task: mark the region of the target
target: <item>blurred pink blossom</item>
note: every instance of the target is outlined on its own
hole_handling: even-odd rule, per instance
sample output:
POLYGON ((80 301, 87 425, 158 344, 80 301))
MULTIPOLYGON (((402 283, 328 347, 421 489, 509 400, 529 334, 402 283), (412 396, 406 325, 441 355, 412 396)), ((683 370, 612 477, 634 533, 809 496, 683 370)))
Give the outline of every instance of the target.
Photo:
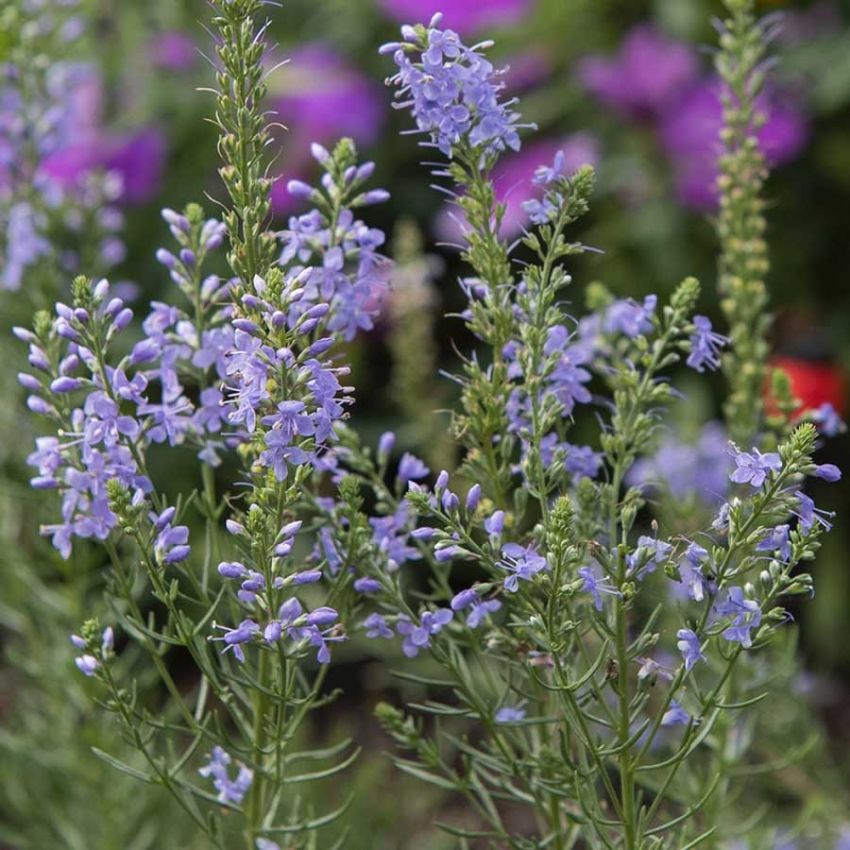
POLYGON ((378 4, 386 14, 398 21, 405 24, 427 23, 436 12, 443 12, 443 26, 464 34, 481 30, 485 28, 502 26, 515 23, 531 12, 534 6, 534 0, 443 0, 378 0, 378 4))
POLYGON ((110 171, 120 177, 121 185, 120 200, 130 204, 140 204, 151 200, 159 191, 167 150, 165 135, 157 128, 147 127, 130 134, 117 136, 93 132, 84 139, 57 150, 43 161, 40 170, 61 186, 67 188, 73 187, 89 172, 96 170, 110 171))
POLYGON ((508 92, 512 95, 544 83, 552 75, 552 64, 548 56, 539 50, 526 50, 510 56, 498 63, 504 69, 502 79, 508 92))
MULTIPOLYGON (((715 181, 717 173, 716 161, 720 151, 719 135, 722 121, 721 82, 716 78, 710 78, 696 85, 683 96, 679 105, 665 116, 660 126, 661 142, 673 165, 677 193, 684 204, 700 210, 712 210, 717 202, 715 181)), ((767 119, 757 135, 763 152, 770 164, 775 166, 793 160, 805 146, 809 132, 807 118, 792 100, 773 90, 761 96, 758 106, 767 119)))
POLYGON ((158 34, 154 37, 150 45, 150 56, 153 64, 163 69, 173 71, 186 71, 192 68, 196 63, 199 55, 195 41, 184 33, 177 30, 169 30, 158 34))
MULTIPOLYGON (((537 166, 550 165, 559 150, 563 150, 565 157, 565 171, 569 173, 586 164, 597 165, 600 156, 598 141, 591 133, 578 132, 561 139, 539 139, 526 144, 519 152, 504 156, 494 170, 494 182, 497 200, 505 204, 505 212, 500 232, 501 237, 510 238, 519 235, 528 224, 528 216, 522 206, 523 202, 537 196, 541 190, 532 183, 537 166)), ((438 236, 447 241, 456 242, 461 236, 465 224, 460 210, 456 207, 439 214, 435 227, 438 236)))
POLYGON ((697 57, 690 45, 669 39, 649 24, 636 27, 628 33, 616 55, 609 58, 598 56, 587 56, 578 64, 578 76, 584 87, 605 104, 633 118, 645 118, 656 117, 676 102, 682 94, 695 80, 699 72, 697 57))
POLYGON ((385 113, 385 101, 378 85, 346 62, 344 58, 327 45, 315 43, 293 50, 287 63, 274 71, 268 79, 270 106, 277 114, 277 119, 290 130, 282 139, 282 152, 277 164, 288 180, 278 180, 272 188, 272 203, 277 214, 289 212, 297 206, 286 190, 286 181, 293 178, 309 180, 313 163, 310 153, 310 145, 313 141, 332 146, 340 137, 348 136, 360 145, 367 146, 376 140, 383 124, 385 113))

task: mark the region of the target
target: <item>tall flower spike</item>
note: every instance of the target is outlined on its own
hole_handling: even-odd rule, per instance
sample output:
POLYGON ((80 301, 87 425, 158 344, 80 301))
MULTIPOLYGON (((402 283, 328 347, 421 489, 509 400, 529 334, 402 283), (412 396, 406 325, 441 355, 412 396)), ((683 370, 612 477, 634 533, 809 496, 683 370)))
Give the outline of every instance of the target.
POLYGON ((250 285, 257 273, 262 274, 272 265, 275 249, 275 237, 267 228, 271 205, 269 195, 272 181, 267 176, 265 149, 270 137, 264 103, 266 91, 263 57, 267 48, 264 36, 268 23, 257 27, 255 20, 264 5, 260 0, 216 0, 213 4, 216 14, 213 22, 220 35, 217 53, 219 62, 218 79, 219 92, 215 120, 220 129, 219 152, 224 164, 219 172, 232 200, 233 208, 223 216, 230 235, 231 248, 229 262, 244 286, 250 285))
POLYGON ((767 308, 768 297, 764 279, 769 269, 762 190, 767 174, 767 166, 756 136, 756 130, 759 119, 756 103, 763 79, 765 40, 753 12, 754 0, 725 0, 730 14, 721 31, 721 48, 714 61, 724 85, 719 187, 720 207, 716 225, 721 246, 718 287, 722 307, 730 327, 731 346, 724 360, 724 370, 730 387, 725 409, 732 437, 736 442, 749 443, 759 430, 763 407, 762 394, 768 351, 766 336, 771 321, 767 308))

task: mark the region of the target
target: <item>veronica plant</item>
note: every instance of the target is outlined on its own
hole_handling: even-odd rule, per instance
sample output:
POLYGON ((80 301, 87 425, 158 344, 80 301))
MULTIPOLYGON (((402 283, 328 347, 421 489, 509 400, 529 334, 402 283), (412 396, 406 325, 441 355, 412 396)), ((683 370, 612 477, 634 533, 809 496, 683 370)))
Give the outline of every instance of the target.
POLYGON ((53 434, 40 438, 29 462, 38 470, 33 486, 61 493, 61 517, 43 530, 65 558, 80 537, 101 543, 110 559, 110 624, 88 621, 74 637, 79 671, 100 683, 103 702, 146 763, 142 770, 99 752, 102 758, 138 779, 167 788, 213 846, 225 847, 239 835, 246 847, 269 850, 283 834, 288 846, 315 846, 314 828, 333 819, 334 813, 311 811, 293 786, 331 775, 350 763, 345 740, 325 751, 297 751, 305 718, 328 699, 323 687, 332 646, 344 639, 350 577, 320 553, 303 550, 301 528, 309 519, 311 480, 333 466, 334 423, 343 418, 351 399, 343 368, 329 358, 335 343, 369 327, 385 284, 386 262, 378 252, 384 236, 355 217, 355 210, 386 199, 385 191, 364 189, 373 164, 357 165, 353 144, 344 140, 331 153, 316 145, 313 153, 326 171, 320 187, 292 183, 289 190, 312 201, 313 211, 293 219, 282 237, 266 231, 269 186, 262 152, 267 141, 261 79, 265 29, 254 22, 260 2, 239 0, 218 5, 214 22, 220 33, 217 107, 223 179, 234 204, 222 222, 206 218, 198 205, 163 213, 176 244, 157 253, 181 296, 178 304, 155 303, 143 323, 144 337, 133 345, 122 342, 133 315, 105 281, 75 280, 71 302, 37 316, 33 331, 15 332, 30 345, 29 408, 53 423, 53 434), (195 449, 200 491, 177 492, 154 469, 186 448, 195 449), (205 263, 230 234, 232 280, 205 273, 205 263), (136 685, 139 668, 156 671, 162 698, 145 698, 136 685), (241 466, 236 479, 220 491, 214 471, 226 459, 241 466), (129 641, 143 650, 141 661, 125 647, 129 641), (189 665, 172 660, 178 650, 189 665))
POLYGON ((663 421, 663 407, 675 394, 666 376, 681 358, 698 371, 718 367, 724 339, 704 316, 692 316, 699 284, 686 279, 667 303, 604 300, 600 309, 578 321, 566 314, 562 291, 571 283, 564 262, 584 248, 567 240, 566 229, 586 211, 593 180, 590 168, 566 175, 561 154, 538 170, 539 197, 525 205, 533 229, 523 237, 524 263, 498 235, 503 208, 495 201, 490 175, 502 151, 519 147, 520 120, 512 102, 502 101, 498 75, 483 52, 487 44, 468 47, 436 17, 426 26, 404 27, 401 42, 385 46, 397 66, 398 105, 411 111, 426 145, 447 158, 435 173, 453 183, 452 197, 467 221, 465 257, 474 274, 461 282, 470 302, 462 318, 483 348, 468 357, 458 378, 463 397, 452 428, 466 454, 454 478, 445 470, 427 487, 428 470, 414 456, 402 456, 393 486, 385 483, 392 434, 383 438, 374 459, 351 436, 340 453, 350 472, 326 521, 336 528, 336 541, 328 543, 374 608, 362 622, 367 637, 399 640, 407 657, 429 654, 443 674, 419 679, 438 693, 407 713, 384 704, 378 715, 404 751, 399 768, 468 799, 471 818, 445 828, 459 836, 511 847, 690 848, 722 834, 722 825, 703 812, 721 780, 711 755, 718 719, 747 708, 752 700, 723 701, 724 686, 741 659, 764 644, 789 619, 782 600, 811 591, 811 577, 794 569, 814 556, 830 518, 801 490, 806 475, 835 480, 838 470, 812 462, 817 433, 812 425, 800 425, 771 453, 730 444, 732 489, 707 526, 686 537, 667 537, 659 521, 641 529, 642 489, 625 485, 630 470, 663 421), (598 424, 597 448, 568 441, 573 421, 594 406, 598 424), (514 826, 507 814, 517 804, 534 814, 536 832, 514 826), (424 594, 403 565, 415 559, 430 565, 424 594), (382 515, 366 521, 359 491, 369 486, 382 515), (455 482, 474 481, 463 495, 455 482))
POLYGON ((352 142, 311 150, 325 173, 317 186, 291 180, 288 191, 313 207, 279 234, 270 231, 263 70, 267 44, 259 0, 213 2, 218 33, 216 107, 222 179, 230 199, 221 222, 194 206, 162 213, 176 243, 157 255, 174 282, 177 304, 153 303, 141 341, 126 341, 133 315, 104 281, 77 278, 70 299, 16 334, 29 345, 28 406, 53 426, 30 457, 36 488, 59 491, 61 515, 44 529, 64 557, 83 539, 101 544, 109 560, 108 622, 87 621, 73 638, 78 664, 143 760, 143 768, 98 753, 119 770, 168 790, 212 846, 267 850, 320 846, 316 830, 340 813, 314 809, 298 786, 339 773, 355 755, 347 740, 323 750, 300 749, 310 714, 332 698, 324 683, 334 647, 356 632, 373 641, 396 641, 406 659, 429 656, 438 673, 402 672, 431 693, 403 710, 383 704, 377 714, 403 750, 400 768, 469 802, 468 819, 445 827, 464 841, 511 847, 686 848, 727 837, 708 806, 725 778, 712 755, 725 719, 749 708, 757 697, 725 698, 732 673, 788 620, 784 599, 811 592, 811 577, 795 568, 813 557, 832 519, 802 490, 807 475, 835 481, 838 469, 813 462, 817 431, 803 423, 776 445, 729 444, 728 495, 703 526, 681 536, 647 514, 644 487, 629 481, 676 392, 669 377, 681 360, 698 372, 718 367, 725 340, 695 308, 700 286, 687 278, 666 303, 617 299, 596 287, 590 313, 577 319, 567 313, 568 262, 586 250, 569 232, 587 210, 594 180, 590 167, 567 174, 562 153, 537 171, 538 197, 525 204, 530 228, 516 246, 499 237, 503 214, 490 178, 502 152, 520 147, 521 122, 481 44, 470 48, 436 16, 428 26, 404 27, 401 41, 385 47, 396 63, 397 106, 409 109, 465 222, 464 323, 480 345, 463 360, 451 433, 464 453, 459 469, 435 475, 412 453, 392 463, 396 436, 386 432, 371 452, 345 422, 352 395, 337 346, 371 327, 388 283, 382 233, 359 220, 359 210, 388 197, 365 186, 375 166, 358 163, 352 142), (184 491, 167 474, 192 449, 195 488, 184 491), (209 259, 228 239, 231 279, 207 273, 209 259), (142 674, 158 682, 152 691, 137 687, 142 674))

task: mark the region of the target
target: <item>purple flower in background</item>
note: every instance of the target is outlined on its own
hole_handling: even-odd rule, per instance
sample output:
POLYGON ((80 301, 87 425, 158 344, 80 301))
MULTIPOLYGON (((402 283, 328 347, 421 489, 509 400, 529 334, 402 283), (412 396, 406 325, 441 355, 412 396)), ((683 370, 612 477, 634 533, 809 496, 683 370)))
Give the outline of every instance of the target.
POLYGON ((159 191, 167 152, 167 144, 164 134, 157 128, 149 127, 115 141, 104 165, 106 169, 120 174, 122 182, 122 198, 126 203, 139 204, 147 202, 157 195, 159 191))
POLYGON ((652 320, 657 304, 657 295, 647 295, 641 304, 631 299, 622 299, 614 301, 606 310, 603 319, 604 330, 608 333, 620 333, 631 338, 650 332, 653 327, 652 320))
POLYGON ((736 467, 730 475, 730 480, 739 484, 749 484, 756 489, 760 489, 764 484, 770 471, 779 471, 782 466, 780 456, 776 453, 762 453, 754 447, 750 453, 739 451, 733 455, 736 467))
POLYGON ((677 102, 684 90, 694 82, 698 73, 698 64, 695 52, 690 45, 669 39, 650 25, 641 25, 634 28, 625 38, 618 53, 612 57, 588 56, 578 64, 578 76, 583 86, 602 102, 631 118, 641 119, 660 115, 669 107, 677 102))
POLYGON ((273 72, 268 79, 270 106, 290 130, 286 138, 280 165, 288 180, 276 180, 271 193, 273 207, 278 214, 289 212, 297 205, 297 199, 286 189, 289 178, 307 179, 314 167, 310 149, 313 142, 327 145, 344 135, 363 145, 369 145, 378 137, 384 120, 383 100, 379 87, 355 68, 329 46, 319 42, 300 47, 292 52, 287 63, 273 72))
POLYGON ((229 773, 232 760, 230 755, 220 746, 215 746, 208 757, 208 763, 199 769, 199 774, 206 778, 212 778, 220 802, 228 804, 237 805, 241 803, 251 786, 253 779, 253 771, 243 764, 238 762, 238 772, 236 778, 231 781, 229 773))
POLYGON ((696 443, 686 442, 676 436, 670 436, 664 440, 654 456, 638 460, 627 475, 627 484, 651 487, 665 486, 673 497, 679 500, 695 495, 708 504, 715 504, 723 500, 729 487, 728 478, 732 463, 728 450, 728 439, 725 431, 719 423, 709 422, 703 429, 696 443))
POLYGON ((820 430, 824 435, 832 437, 836 436, 846 430, 846 425, 831 403, 825 402, 816 409, 809 413, 811 421, 818 425, 820 430))
POLYGON ((504 81, 507 90, 512 93, 519 93, 545 83, 551 76, 553 68, 550 58, 538 48, 533 47, 507 57, 505 61, 504 81))
POLYGON ((508 724, 522 721, 526 716, 526 710, 520 705, 518 706, 504 706, 496 711, 494 718, 495 723, 500 724, 508 724))
POLYGON ((835 850, 850 850, 850 825, 848 825, 843 827, 838 838, 838 842, 835 847, 835 850))
MULTIPOLYGON (((721 83, 714 77, 697 84, 682 97, 676 108, 670 109, 663 119, 660 129, 661 144, 672 161, 678 195, 684 204, 700 210, 711 210, 717 205, 716 183, 717 161, 720 150, 719 135, 722 123, 721 83)), ((808 136, 807 120, 794 102, 774 91, 761 95, 756 107, 766 116, 766 121, 757 134, 762 151, 770 165, 779 165, 794 159, 804 147, 808 136)))
POLYGON ((409 453, 404 453, 400 460, 397 475, 399 481, 403 484, 424 478, 429 474, 430 470, 419 458, 409 453))
POLYGON ((533 10, 535 0, 451 0, 447 2, 443 0, 378 0, 378 4, 386 14, 402 23, 415 22, 428 22, 436 12, 443 12, 443 24, 447 27, 463 33, 475 32, 485 28, 504 26, 521 20, 533 10))
POLYGON ((13 205, 5 216, 6 229, 4 243, 5 254, 0 272, 0 289, 16 291, 22 286, 26 269, 35 264, 43 257, 49 255, 53 249, 50 243, 43 234, 44 224, 43 215, 35 211, 31 204, 22 201, 13 205))
POLYGON ((671 700, 669 709, 664 714, 661 721, 661 726, 681 725, 685 725, 689 723, 690 719, 690 715, 681 706, 676 700, 671 700))
POLYGON ((591 447, 563 443, 562 446, 566 453, 564 461, 564 467, 566 471, 575 476, 580 477, 595 478, 602 466, 603 456, 601 452, 596 452, 591 447))
POLYGON ((158 128, 148 127, 123 137, 114 137, 104 134, 96 134, 76 144, 58 150, 42 163, 42 171, 63 188, 74 188, 88 172, 101 170, 113 173, 120 178, 119 199, 131 204, 144 203, 152 199, 159 191, 167 150, 165 135, 158 128))
POLYGON ((199 55, 197 46, 193 39, 186 34, 177 30, 170 30, 158 34, 153 38, 149 48, 150 57, 153 64, 165 70, 177 72, 190 70, 196 63, 199 55))

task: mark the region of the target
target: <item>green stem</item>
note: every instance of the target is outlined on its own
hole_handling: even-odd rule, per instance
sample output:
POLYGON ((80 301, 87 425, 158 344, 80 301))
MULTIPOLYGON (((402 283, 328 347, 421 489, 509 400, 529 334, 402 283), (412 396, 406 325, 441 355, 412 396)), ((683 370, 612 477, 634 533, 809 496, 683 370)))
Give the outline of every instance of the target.
POLYGON ((268 708, 268 700, 265 690, 268 686, 268 653, 261 649, 258 668, 258 680, 264 688, 256 690, 255 698, 253 749, 253 761, 255 769, 253 785, 251 789, 248 810, 246 814, 247 822, 246 836, 248 850, 255 850, 257 837, 261 836, 265 782, 264 771, 266 736, 266 716, 268 708))

